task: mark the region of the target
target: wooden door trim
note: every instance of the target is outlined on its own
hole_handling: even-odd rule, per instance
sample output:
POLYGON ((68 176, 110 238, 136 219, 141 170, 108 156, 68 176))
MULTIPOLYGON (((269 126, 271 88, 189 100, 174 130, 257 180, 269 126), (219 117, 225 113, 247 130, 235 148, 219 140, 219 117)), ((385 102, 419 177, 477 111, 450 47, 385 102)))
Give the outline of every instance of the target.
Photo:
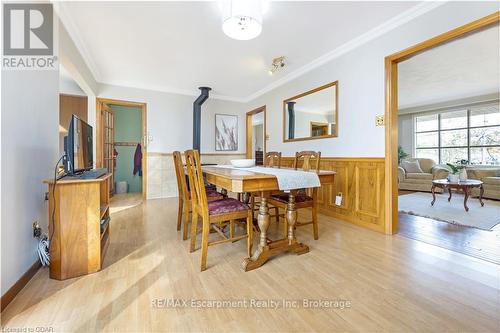
POLYGON ((259 113, 263 112, 263 119, 264 148, 263 154, 265 154, 267 150, 267 122, 266 109, 266 105, 262 106, 247 112, 246 115, 246 150, 245 154, 247 159, 250 159, 252 155, 252 137, 251 124, 252 116, 259 113))
POLYGON ((104 98, 96 98, 96 136, 99 140, 96 140, 96 166, 101 168, 103 164, 102 155, 103 143, 101 139, 102 137, 102 128, 101 108, 102 104, 111 104, 123 106, 135 106, 141 108, 142 128, 142 192, 143 199, 147 199, 147 149, 148 151, 147 142, 147 103, 138 102, 121 100, 104 98))
POLYGON ((398 117, 398 102, 397 67, 398 63, 408 59, 413 56, 425 51, 482 29, 497 23, 500 21, 500 10, 489 15, 444 33, 388 56, 385 59, 385 176, 385 199, 386 203, 385 210, 386 221, 385 226, 385 234, 393 234, 397 232, 398 222, 398 185, 397 181, 398 117))

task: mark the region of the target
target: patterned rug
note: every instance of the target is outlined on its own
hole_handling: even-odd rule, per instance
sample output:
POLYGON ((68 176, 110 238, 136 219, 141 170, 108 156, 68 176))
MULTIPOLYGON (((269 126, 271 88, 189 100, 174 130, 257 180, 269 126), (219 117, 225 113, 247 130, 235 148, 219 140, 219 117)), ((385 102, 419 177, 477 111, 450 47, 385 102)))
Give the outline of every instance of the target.
POLYGON ((448 200, 448 194, 436 194, 436 202, 431 207, 432 193, 427 193, 418 192, 411 194, 399 196, 399 211, 407 214, 430 218, 441 221, 486 230, 490 230, 496 225, 500 223, 500 201, 482 199, 485 207, 481 207, 478 198, 469 197, 467 204, 470 211, 466 212, 463 205, 464 195, 459 193, 453 193, 450 203, 448 200))

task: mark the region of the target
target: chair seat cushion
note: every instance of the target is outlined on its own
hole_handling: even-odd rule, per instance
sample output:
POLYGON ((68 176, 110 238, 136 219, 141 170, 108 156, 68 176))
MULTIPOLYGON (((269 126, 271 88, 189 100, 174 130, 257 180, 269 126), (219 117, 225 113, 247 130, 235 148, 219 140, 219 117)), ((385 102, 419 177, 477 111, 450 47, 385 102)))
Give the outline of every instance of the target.
MULTIPOLYGON (((287 193, 278 193, 280 194, 275 194, 271 195, 271 198, 277 201, 283 202, 284 203, 288 203, 289 198, 289 194, 287 193)), ((309 201, 313 201, 313 198, 303 193, 299 193, 299 194, 295 196, 295 202, 298 203, 309 201)))
POLYGON ((412 179, 426 179, 431 180, 433 179, 433 175, 429 173, 407 173, 406 176, 407 178, 412 179))
MULTIPOLYGON (((206 193, 207 199, 218 197, 223 197, 223 195, 215 190, 210 189, 206 189, 206 193)), ((191 193, 189 193, 189 197, 191 200, 191 193)))
POLYGON ((225 198, 225 199, 214 201, 208 202, 209 215, 217 215, 240 211, 244 211, 249 209, 248 205, 237 200, 233 198, 225 198))
POLYGON ((206 194, 208 198, 213 197, 218 197, 218 196, 222 197, 223 195, 215 190, 210 189, 206 189, 206 194))

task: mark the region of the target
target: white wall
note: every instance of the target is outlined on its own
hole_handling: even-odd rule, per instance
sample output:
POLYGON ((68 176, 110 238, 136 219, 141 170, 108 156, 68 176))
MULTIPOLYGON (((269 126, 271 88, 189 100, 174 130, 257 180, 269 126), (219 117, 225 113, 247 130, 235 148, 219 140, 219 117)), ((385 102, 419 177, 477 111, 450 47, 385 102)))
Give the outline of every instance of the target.
POLYGON ((60 62, 83 91, 88 95, 93 95, 97 94, 98 88, 98 84, 96 81, 94 76, 79 52, 75 44, 69 35, 63 23, 59 21, 58 39, 59 45, 59 58, 60 62))
POLYGON ((267 106, 268 133, 270 137, 268 144, 268 150, 282 151, 285 156, 291 156, 298 150, 321 150, 323 156, 346 157, 384 157, 384 127, 375 127, 375 115, 384 115, 384 58, 389 55, 499 10, 499 5, 495 2, 449 2, 317 68, 271 91, 248 103, 246 109, 250 110, 263 105, 267 106), (282 100, 336 80, 339 80, 339 137, 335 138, 285 143, 282 142, 282 100))
MULTIPOLYGON (((95 97, 98 92, 99 86, 92 72, 79 52, 78 49, 68 33, 62 22, 59 21, 58 28, 59 60, 68 74, 75 82, 88 98, 88 114, 87 121, 93 128, 93 135, 96 139, 96 101, 95 97)), ((94 144, 93 156, 96 156, 96 145, 94 144)), ((64 83, 60 89, 66 89, 64 83)), ((57 3, 55 3, 55 7, 57 7, 57 3)), ((95 165, 95 157, 94 159, 94 167, 95 165)))
POLYGON ((255 150, 259 149, 262 150, 264 149, 264 141, 263 124, 257 124, 252 126, 252 140, 253 138, 252 147, 252 156, 255 157, 255 150))
POLYGON ((398 143, 403 149, 407 153, 412 157, 414 157, 414 134, 413 115, 410 114, 398 115, 398 143))
MULTIPOLYGON (((171 153, 175 150, 183 151, 192 148, 193 103, 197 96, 191 96, 132 88, 101 84, 99 91, 99 97, 130 101, 147 103, 147 130, 152 139, 148 147, 149 152, 171 153)), ((245 153, 245 118, 246 110, 243 104, 234 102, 218 100, 209 98, 202 106, 201 153, 215 153, 215 113, 238 115, 238 152, 245 153)))
POLYGON ((32 223, 36 220, 40 221, 43 230, 47 232, 48 208, 43 196, 48 187, 41 181, 53 176, 55 164, 58 158, 59 108, 58 89, 59 71, 41 71, 2 71, 1 136, 1 230, 1 292, 2 296, 23 275, 38 258, 36 252, 36 240, 32 235, 32 223))
POLYGON ((74 80, 69 79, 68 77, 61 77, 60 75, 59 82, 59 92, 62 94, 70 95, 83 96, 87 96, 74 80))
MULTIPOLYGON (((332 124, 333 120, 333 115, 311 113, 306 111, 301 111, 295 110, 295 138, 303 138, 311 136, 311 122, 326 123, 332 124)), ((331 134, 330 132, 331 126, 328 126, 329 134, 331 134)), ((288 137, 288 127, 286 133, 286 137, 288 137)), ((288 123, 288 116, 286 124, 288 123)))
MULTIPOLYGON (((243 104, 234 102, 213 99, 209 99, 202 105, 202 118, 201 141, 201 153, 208 153, 215 152, 215 114, 229 114, 238 116, 238 151, 226 152, 231 154, 238 153, 245 153, 246 147, 246 111, 250 111, 245 109, 243 104)), ((192 102, 191 104, 191 111, 192 109, 192 102)), ((219 151, 216 153, 223 153, 219 151)))

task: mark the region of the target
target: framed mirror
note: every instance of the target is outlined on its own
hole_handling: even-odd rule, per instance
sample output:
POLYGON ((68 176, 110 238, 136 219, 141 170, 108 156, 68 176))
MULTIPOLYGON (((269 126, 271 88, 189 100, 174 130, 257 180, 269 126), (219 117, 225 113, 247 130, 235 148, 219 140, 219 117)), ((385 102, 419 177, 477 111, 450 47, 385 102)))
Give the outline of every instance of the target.
POLYGON ((287 99, 283 101, 283 141, 287 142, 327 138, 338 136, 338 81, 336 81, 287 99))

